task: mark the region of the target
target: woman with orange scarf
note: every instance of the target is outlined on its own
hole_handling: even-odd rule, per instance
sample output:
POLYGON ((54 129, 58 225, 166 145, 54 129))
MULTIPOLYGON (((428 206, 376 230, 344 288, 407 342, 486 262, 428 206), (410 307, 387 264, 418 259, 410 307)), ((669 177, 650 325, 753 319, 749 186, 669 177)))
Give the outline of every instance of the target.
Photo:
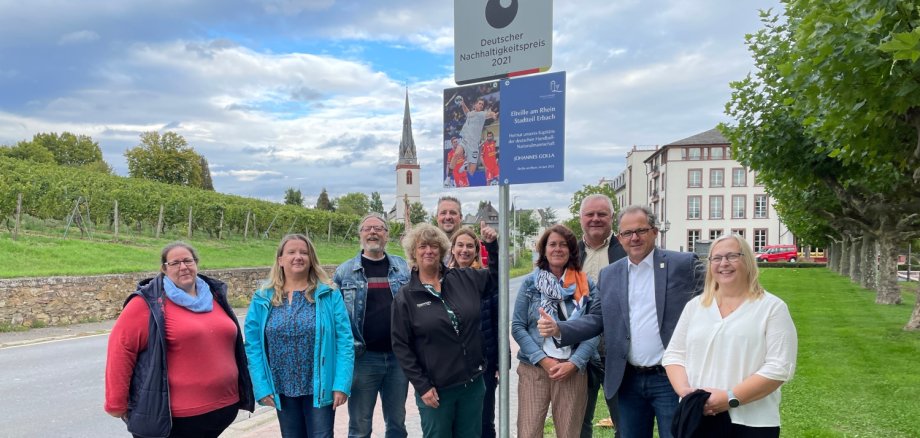
POLYGON ((560 322, 575 319, 589 312, 590 306, 597 305, 595 286, 582 271, 575 235, 564 225, 555 225, 544 232, 537 243, 538 258, 535 271, 525 279, 518 293, 512 320, 512 335, 520 347, 518 357, 520 361, 517 371, 519 376, 517 433, 520 438, 543 437, 543 427, 549 406, 552 405, 554 424, 557 438, 574 438, 579 436, 586 402, 587 376, 584 371, 590 359, 595 353, 600 339, 596 337, 572 346, 561 346, 552 338, 541 338, 536 323, 543 314, 560 322))

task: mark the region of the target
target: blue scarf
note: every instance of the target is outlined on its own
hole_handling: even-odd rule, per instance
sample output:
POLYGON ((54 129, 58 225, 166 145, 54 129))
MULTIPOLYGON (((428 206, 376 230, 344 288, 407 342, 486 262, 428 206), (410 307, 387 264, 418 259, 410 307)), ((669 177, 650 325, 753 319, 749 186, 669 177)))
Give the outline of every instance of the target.
POLYGON ((210 312, 213 307, 213 297, 209 285, 200 277, 196 276, 196 284, 197 298, 193 296, 176 286, 173 281, 164 275, 163 278, 164 291, 168 298, 175 303, 195 313, 203 313, 210 312))

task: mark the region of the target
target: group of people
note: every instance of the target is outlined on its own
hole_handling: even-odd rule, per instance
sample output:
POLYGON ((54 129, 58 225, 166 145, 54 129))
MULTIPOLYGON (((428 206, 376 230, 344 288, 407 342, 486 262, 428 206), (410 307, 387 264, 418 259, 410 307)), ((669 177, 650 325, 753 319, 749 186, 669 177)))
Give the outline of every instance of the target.
MULTIPOLYGON (((162 249, 160 275, 142 281, 128 299, 110 337, 106 370, 106 412, 124 420, 135 437, 216 437, 233 422, 239 409, 252 411, 256 403, 276 408, 283 437, 331 437, 336 409, 347 407, 349 437, 370 437, 376 398, 381 398, 387 437, 407 437, 405 405, 411 383, 425 437, 495 437, 495 394, 499 376, 498 244, 496 231, 482 222, 479 233, 461 224, 461 203, 454 197, 441 197, 436 210, 436 225, 418 224, 402 239, 406 259, 386 252, 390 231, 386 219, 372 213, 359 221, 360 251, 329 275, 322 269, 312 242, 304 235, 286 235, 279 244, 267 281, 253 296, 242 328, 228 303, 226 284, 198 273, 198 253, 186 243, 173 243, 162 249)), ((523 281, 514 304, 511 332, 519 348, 517 436, 541 437, 550 407, 558 437, 590 437, 599 387, 603 384, 606 403, 618 437, 650 438, 657 418, 659 437, 706 436, 779 437, 779 387, 794 374, 797 345, 795 328, 784 302, 761 287, 751 248, 740 236, 725 236, 712 243, 706 267, 695 255, 656 248, 658 230, 655 215, 646 207, 628 206, 616 216, 609 197, 590 194, 580 205, 581 240, 563 224, 550 227, 537 240, 535 269, 523 281)))

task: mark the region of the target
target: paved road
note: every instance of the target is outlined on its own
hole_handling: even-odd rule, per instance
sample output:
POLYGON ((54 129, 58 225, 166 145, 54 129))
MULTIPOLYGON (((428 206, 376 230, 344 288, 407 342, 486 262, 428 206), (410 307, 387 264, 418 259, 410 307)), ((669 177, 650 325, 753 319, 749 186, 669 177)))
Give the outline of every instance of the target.
MULTIPOLYGON (((107 415, 103 412, 105 352, 108 339, 107 330, 112 326, 112 321, 55 328, 39 329, 16 333, 0 333, 0 400, 0 437, 102 437, 127 435, 122 422, 107 415)), ((280 436, 275 422, 271 410, 263 409, 250 417, 249 413, 242 412, 233 427, 224 435, 271 437, 280 436)), ((407 406, 407 427, 419 430, 417 409, 414 404, 413 392, 410 388, 407 406)), ((511 308, 522 278, 518 278, 510 281, 511 308)), ((374 436, 383 431, 382 417, 378 414, 375 419, 374 436)), ((337 426, 347 424, 347 410, 337 414, 337 426)), ((516 412, 515 387, 511 387, 512 413, 516 412)), ((512 358, 511 380, 516 384, 514 369, 516 360, 512 358)), ((337 427, 336 436, 346 436, 342 431, 337 427)), ((512 349, 516 351, 516 346, 512 340, 512 349)))

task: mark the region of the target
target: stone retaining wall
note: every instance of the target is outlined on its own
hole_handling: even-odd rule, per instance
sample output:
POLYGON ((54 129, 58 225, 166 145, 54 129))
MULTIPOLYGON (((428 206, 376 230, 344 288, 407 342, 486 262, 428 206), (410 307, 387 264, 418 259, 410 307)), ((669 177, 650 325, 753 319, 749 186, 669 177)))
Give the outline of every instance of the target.
MULTIPOLYGON (((39 326, 62 325, 91 321, 114 319, 119 315, 125 298, 134 290, 139 280, 155 276, 156 272, 74 277, 53 277, 0 279, 0 325, 21 326, 39 326)), ((269 267, 207 270, 200 271, 205 275, 218 279, 228 284, 228 291, 231 302, 248 302, 252 294, 268 275, 269 267)), ((322 266, 331 276, 336 266, 322 266)))

